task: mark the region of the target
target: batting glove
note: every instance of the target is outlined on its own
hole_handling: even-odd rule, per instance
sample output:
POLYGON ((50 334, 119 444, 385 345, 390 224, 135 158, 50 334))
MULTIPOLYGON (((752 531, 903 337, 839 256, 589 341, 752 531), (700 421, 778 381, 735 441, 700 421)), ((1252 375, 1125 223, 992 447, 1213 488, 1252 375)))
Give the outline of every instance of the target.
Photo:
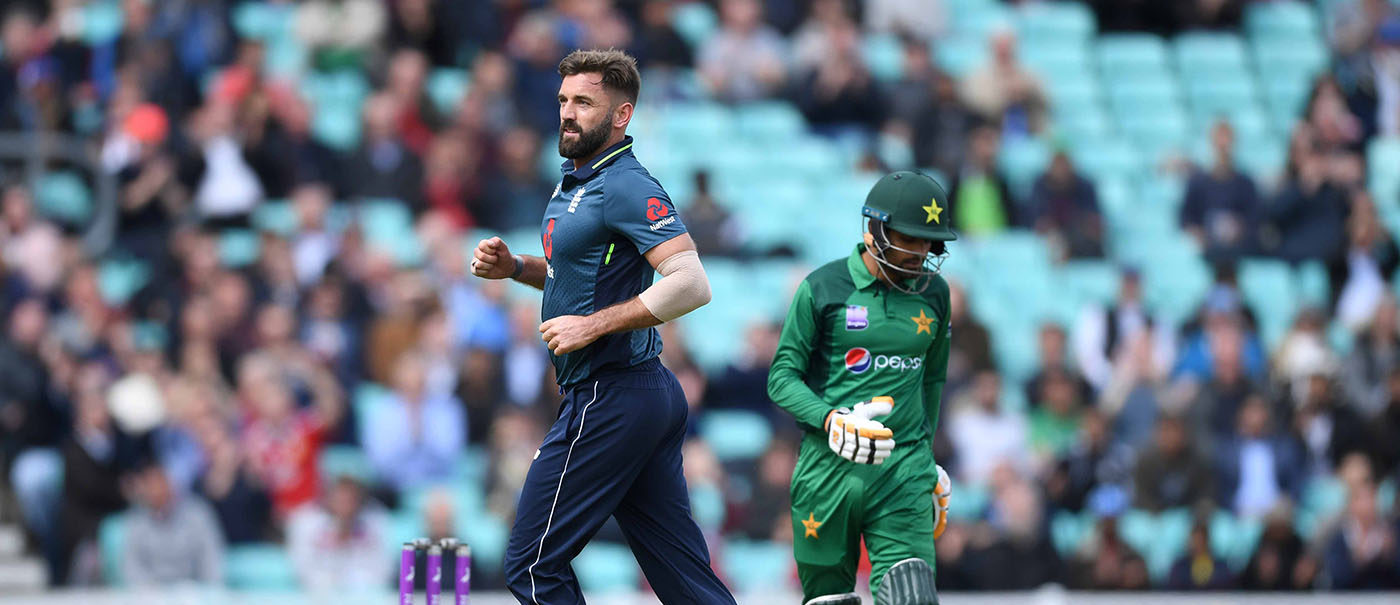
POLYGON ((935 511, 934 539, 940 538, 946 527, 951 497, 951 480, 941 465, 936 465, 937 480, 933 494, 935 511))
POLYGON ((895 445, 892 431, 871 418, 888 414, 892 411, 893 400, 889 397, 877 397, 868 402, 861 402, 850 408, 840 408, 829 413, 825 423, 829 446, 838 456, 859 464, 880 464, 889 457, 895 445))

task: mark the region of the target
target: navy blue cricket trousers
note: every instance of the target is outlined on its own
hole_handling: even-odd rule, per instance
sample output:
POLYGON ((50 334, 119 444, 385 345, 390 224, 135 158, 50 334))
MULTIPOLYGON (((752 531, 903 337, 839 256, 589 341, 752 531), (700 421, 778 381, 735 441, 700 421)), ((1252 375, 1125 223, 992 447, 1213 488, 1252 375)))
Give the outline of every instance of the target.
POLYGON ((675 376, 656 359, 622 370, 601 372, 567 390, 558 418, 549 430, 524 482, 505 557, 507 585, 520 603, 532 605, 573 605, 585 602, 570 563, 609 517, 614 515, 652 589, 664 604, 735 604, 734 599, 710 567, 709 553, 701 532, 691 517, 687 488, 682 472, 682 448, 688 411, 685 396, 675 376))

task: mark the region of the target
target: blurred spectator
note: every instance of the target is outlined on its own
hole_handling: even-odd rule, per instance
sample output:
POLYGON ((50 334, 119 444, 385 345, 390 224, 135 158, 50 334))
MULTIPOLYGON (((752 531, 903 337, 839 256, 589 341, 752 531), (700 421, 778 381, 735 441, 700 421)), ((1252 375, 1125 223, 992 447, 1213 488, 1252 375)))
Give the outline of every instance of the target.
POLYGON ((395 365, 392 395, 373 409, 361 431, 364 436, 364 448, 378 478, 398 490, 444 482, 451 476, 452 468, 463 446, 467 426, 461 403, 443 393, 427 390, 427 359, 419 353, 409 352, 401 355, 395 365))
POLYGON ((518 21, 506 44, 506 48, 513 63, 513 78, 507 79, 514 84, 513 96, 523 122, 541 134, 557 132, 560 124, 558 113, 557 93, 560 81, 557 71, 557 64, 567 51, 568 42, 560 40, 561 29, 551 11, 541 9, 527 14, 518 21))
POLYGON ((1394 295, 1386 293, 1383 297, 1371 320, 1357 337, 1341 368, 1341 383, 1348 400, 1355 405, 1363 416, 1371 418, 1384 411, 1389 402, 1390 393, 1387 383, 1391 370, 1400 366, 1400 327, 1397 323, 1397 303, 1394 295))
POLYGON ((1081 390, 1070 374, 1063 370, 1051 369, 1042 377, 1036 399, 1038 403, 1030 413, 1029 424, 1029 445, 1034 455, 1047 462, 1066 454, 1072 447, 1079 436, 1084 405, 1081 390))
POLYGON ((1065 150, 1058 150, 1052 158, 1049 168, 1034 183, 1027 212, 1029 225, 1047 239, 1057 258, 1100 258, 1104 257, 1103 224, 1094 184, 1078 173, 1065 150))
POLYGON ((539 309, 529 305, 520 305, 511 310, 512 342, 504 357, 506 394, 509 401, 518 406, 530 408, 539 402, 542 394, 556 385, 546 384, 549 364, 548 356, 539 335, 539 309))
POLYGON ((49 328, 48 314, 39 299, 24 299, 11 308, 5 332, 0 338, 0 470, 8 474, 9 466, 23 448, 55 445, 63 432, 64 420, 59 401, 53 400, 54 390, 48 368, 41 356, 46 332, 49 328))
POLYGON ((373 0, 309 0, 298 5, 293 28, 300 41, 313 52, 317 65, 329 70, 341 67, 353 67, 361 64, 386 27, 386 10, 382 4, 373 0))
POLYGON ((1382 226, 1376 206, 1369 192, 1362 187, 1352 195, 1350 214, 1347 221, 1347 242, 1344 260, 1338 260, 1329 267, 1332 288, 1335 293, 1336 317, 1342 325, 1356 332, 1369 321, 1387 288, 1388 279, 1400 265, 1400 251, 1390 233, 1382 226))
POLYGON ((293 261, 298 282, 303 285, 313 284, 321 279, 326 268, 339 252, 340 238, 329 223, 329 213, 333 202, 331 188, 321 183, 307 183, 296 188, 291 195, 291 204, 297 220, 297 228, 291 243, 293 261))
POLYGON ((751 540, 778 540, 784 529, 791 530, 790 507, 791 478, 795 467, 797 447, 792 443, 782 439, 775 439, 757 461, 757 473, 753 490, 739 518, 740 527, 736 529, 751 540))
POLYGON ((1376 453, 1365 423, 1351 406, 1339 400, 1340 395, 1333 380, 1333 369, 1319 363, 1308 375, 1308 379, 1293 389, 1292 398, 1295 410, 1295 428, 1305 448, 1306 459, 1305 474, 1331 474, 1348 454, 1361 453, 1374 461, 1376 453))
POLYGON ((230 101, 214 99, 192 116, 189 130, 202 155, 198 160, 200 167, 197 178, 192 179, 193 203, 201 218, 221 224, 239 224, 263 198, 264 192, 256 174, 244 155, 238 139, 239 115, 230 101))
POLYGON ((490 425, 490 438, 487 446, 489 459, 485 484, 488 510, 504 523, 514 519, 520 489, 523 485, 534 454, 544 437, 546 427, 527 413, 507 408, 490 425))
POLYGON ((1098 408, 1115 419, 1113 425, 1114 441, 1140 451, 1149 443, 1158 416, 1160 400, 1165 390, 1166 369, 1154 351, 1153 330, 1145 330, 1127 341, 1119 356, 1112 375, 1104 386, 1098 400, 1098 408))
POLYGON ((151 464, 135 471, 131 481, 137 505, 126 527, 124 550, 121 555, 122 576, 125 582, 134 587, 166 586, 190 582, 211 585, 222 584, 224 543, 213 512, 206 503, 196 498, 182 496, 175 491, 161 465, 151 464))
POLYGON ((1219 444, 1214 457, 1216 473, 1219 480, 1218 492, 1222 504, 1228 504, 1237 516, 1248 518, 1259 518, 1275 508, 1281 500, 1297 501, 1301 497, 1302 477, 1297 471, 1302 465, 1301 449, 1290 433, 1281 430, 1272 420, 1268 404, 1261 395, 1250 395, 1239 410, 1236 430, 1233 436, 1219 444))
POLYGON ((993 369, 990 336, 986 328, 967 311, 967 294, 961 285, 952 279, 948 279, 950 299, 949 322, 953 328, 952 333, 945 390, 945 400, 950 401, 955 399, 955 395, 970 383, 974 375, 980 371, 993 369))
POLYGON ((1154 445, 1141 454, 1134 471, 1135 495, 1134 506, 1156 512, 1172 508, 1191 507, 1214 499, 1211 469, 1188 437, 1186 425, 1180 417, 1164 416, 1159 420, 1154 445))
POLYGON ((1094 535, 1077 555, 1074 564, 1075 570, 1072 574, 1071 587, 1093 590, 1142 590, 1147 587, 1149 578, 1146 565, 1142 557, 1123 541, 1118 532, 1116 516, 1101 516, 1098 521, 1094 535))
POLYGON ((1239 412, 1248 398, 1261 390, 1246 372, 1241 361, 1242 337, 1238 331, 1225 329, 1214 333, 1211 340, 1212 368, 1204 383, 1200 384, 1194 398, 1188 405, 1192 430, 1203 447, 1209 448, 1217 441, 1228 437, 1236 426, 1239 412))
POLYGON ((265 193, 271 198, 288 197, 296 186, 312 183, 324 183, 340 188, 342 174, 337 153, 325 144, 312 136, 313 107, 293 87, 274 84, 268 86, 264 95, 268 117, 262 120, 256 120, 245 130, 244 151, 257 172, 265 193))
POLYGON ((427 58, 423 53, 413 49, 399 49, 392 54, 388 61, 384 93, 393 98, 399 110, 397 120, 398 132, 407 147, 420 156, 426 153, 427 147, 434 137, 434 130, 441 128, 442 120, 427 93, 425 86, 430 65, 427 58))
POLYGON ((503 232, 527 228, 538 228, 546 205, 551 195, 552 183, 541 176, 538 166, 540 151, 539 137, 531 130, 517 127, 506 132, 502 137, 500 167, 487 182, 480 206, 472 209, 473 214, 483 227, 503 232))
POLYGON ((97 366, 86 366, 78 379, 72 433, 61 446, 63 465, 63 484, 59 517, 57 527, 60 532, 60 549, 50 561, 50 582, 56 585, 66 585, 70 578, 77 583, 89 583, 98 576, 94 541, 101 521, 107 516, 125 508, 127 503, 119 481, 121 476, 135 465, 140 454, 137 442, 115 427, 109 414, 105 392, 110 381, 105 371, 97 366))
MULTIPOLYGON (((947 178, 955 177, 963 166, 969 140, 968 136, 975 122, 974 116, 962 103, 958 95, 957 84, 949 74, 934 71, 930 85, 930 98, 925 102, 911 106, 916 112, 912 116, 915 162, 920 166, 930 167, 939 171, 947 178)), ((911 73, 918 61, 928 61, 929 50, 923 45, 906 46, 906 76, 911 73), (925 58, 913 59, 908 56, 912 53, 921 53, 925 58)), ((904 97, 905 91, 901 89, 893 93, 890 97, 904 97)), ((890 110, 897 113, 900 106, 896 105, 890 110)))
POLYGON ((1133 454, 1130 449, 1112 440, 1110 418, 1090 407, 1083 415, 1079 437, 1055 463, 1045 478, 1047 504, 1054 509, 1078 512, 1085 509, 1092 494, 1101 489, 1122 490, 1130 478, 1133 454))
POLYGON ((359 326, 348 317, 347 287, 339 276, 328 276, 313 285, 307 295, 305 309, 300 328, 299 340, 301 346, 314 359, 314 363, 329 369, 340 383, 346 385, 358 384, 363 375, 361 332, 359 326))
POLYGON ((59 285, 63 276, 64 263, 55 261, 63 255, 62 234, 53 224, 36 215, 32 197, 28 189, 21 184, 11 183, 0 188, 0 259, 20 277, 19 289, 34 295, 48 295, 59 285))
POLYGON ((989 479, 994 469, 1004 464, 1016 470, 1025 469, 1029 463, 1028 430, 1025 418, 1020 414, 1001 409, 1001 378, 992 370, 983 370, 976 375, 971 386, 961 400, 953 402, 949 423, 949 433, 954 445, 959 466, 958 479, 972 483, 983 483, 989 479))
POLYGON ((1045 508, 1038 488, 1029 481, 1002 467, 993 483, 994 497, 990 507, 991 525, 999 530, 995 541, 983 548, 976 556, 983 575, 982 587, 1012 590, 1030 590, 1053 582, 1060 577, 1060 559, 1050 540, 1049 527, 1044 515, 1045 508))
POLYGON ((791 49, 791 67, 795 73, 810 73, 832 58, 832 46, 843 43, 842 38, 848 36, 855 27, 852 14, 848 10, 851 6, 844 0, 812 0, 808 9, 806 20, 789 37, 791 49))
POLYGON ((346 191, 351 197, 400 199, 416 210, 422 210, 423 165, 419 157, 406 144, 399 134, 397 122, 402 108, 394 97, 386 93, 379 93, 369 97, 364 106, 364 132, 360 147, 349 158, 344 168, 346 191))
POLYGON ((405 272, 391 276, 389 290, 369 327, 365 345, 365 353, 369 377, 382 385, 391 382, 393 365, 402 353, 415 347, 423 319, 430 314, 435 304, 427 290, 429 286, 419 274, 405 272))
POLYGON ((1400 580, 1395 563, 1397 552, 1397 532, 1394 522, 1380 515, 1375 488, 1372 484, 1363 484, 1352 489, 1348 496, 1346 509, 1340 525, 1334 534, 1327 539, 1324 554, 1324 564, 1333 588, 1354 590, 1359 589, 1374 590, 1393 589, 1400 585, 1400 580))
POLYGON ((720 29, 700 50, 697 63, 700 74, 717 98, 731 102, 743 102, 771 96, 784 84, 786 67, 785 44, 775 31, 762 22, 763 5, 757 0, 722 0, 720 7, 722 24, 720 29))
POLYGON ((503 31, 498 7, 492 3, 468 3, 433 0, 405 0, 393 3, 388 30, 389 47, 394 48, 413 47, 424 52, 433 66, 454 67, 460 65, 466 54, 478 47, 494 47, 499 44, 503 31))
POLYGON ((1265 353, 1257 335, 1250 329, 1239 294, 1229 286, 1215 288, 1208 296, 1202 311, 1203 318, 1198 329, 1184 328, 1186 336, 1172 374, 1174 378, 1185 378, 1199 382, 1209 382, 1218 370, 1226 365, 1237 367, 1251 380, 1264 378, 1267 369, 1265 353), (1232 361, 1218 361, 1218 357, 1229 357, 1232 361))
POLYGON ((1198 520, 1191 529, 1186 552, 1171 566, 1166 584, 1169 589, 1178 591, 1199 590, 1210 590, 1217 591, 1228 590, 1234 587, 1235 581, 1228 567, 1224 561, 1215 556, 1211 549, 1209 527, 1205 522, 1198 520))
POLYGON ((726 523, 727 502, 724 490, 725 475, 718 459, 705 441, 698 439, 690 439, 684 444, 683 459, 683 471, 688 490, 691 513, 712 548, 721 545, 722 537, 720 533, 726 523))
POLYGON ((197 435, 201 449, 206 453, 208 462, 199 483, 197 492, 212 505, 217 516, 225 541, 231 544, 263 541, 271 527, 272 504, 267 489, 255 473, 252 461, 228 426, 225 418, 207 414, 197 420, 197 435))
POLYGON ((1393 438, 1400 429, 1400 367, 1392 366, 1385 381, 1386 389, 1386 406, 1373 426, 1377 434, 1374 438, 1381 449, 1382 458, 1381 475, 1391 475, 1400 470, 1400 441, 1393 438))
POLYGON ((745 329, 742 355, 732 363, 728 364, 719 372, 710 376, 706 390, 705 409, 733 408, 750 410, 769 417, 770 421, 777 423, 781 422, 775 414, 775 407, 767 396, 767 385, 769 369, 778 346, 779 327, 769 322, 755 322, 745 329))
POLYGON ((1091 388, 1074 367, 1067 348, 1067 335, 1064 327, 1052 321, 1047 321, 1041 325, 1037 333, 1037 350, 1038 366, 1034 374, 1027 380, 1025 392, 1026 400, 1032 408, 1038 406, 1044 401, 1043 384, 1051 374, 1062 374, 1070 382, 1073 389, 1073 397, 1082 401, 1088 400, 1092 395, 1091 388))
MULTIPOLYGON (((1124 267, 1120 272, 1117 298, 1106 308, 1091 304, 1084 306, 1074 326, 1072 346, 1076 364, 1088 382, 1098 391, 1105 389, 1119 364, 1125 359, 1125 351, 1141 334, 1160 335, 1163 331, 1154 329, 1156 322, 1146 309, 1143 299, 1141 271, 1135 267, 1124 267)), ((1162 338, 1150 338, 1150 344, 1157 348, 1156 361, 1170 359, 1170 352, 1162 349, 1171 345, 1162 338)), ((1167 368, 1144 368, 1165 371, 1167 368)))
POLYGON ((1291 513, 1293 509, 1288 506, 1275 507, 1265 520, 1265 525, 1255 552, 1240 575, 1240 588, 1252 591, 1279 591, 1305 589, 1311 586, 1313 580, 1304 561, 1307 557, 1304 544, 1294 529, 1291 513))
MULTIPOLYGON (((1302 389, 1305 382, 1319 366, 1329 368, 1334 372, 1340 365, 1338 357, 1332 350, 1327 333, 1326 319, 1318 309, 1304 307, 1295 316, 1292 324, 1280 343, 1276 345, 1271 366, 1271 376, 1275 382, 1283 384, 1295 389, 1302 389)), ((1368 410, 1371 414, 1377 410, 1368 410)))
POLYGON ((1003 29, 989 36, 990 63, 974 71, 964 79, 961 90, 965 103, 984 120, 992 124, 999 124, 1003 135, 1018 137, 1041 132, 1046 124, 1048 102, 1044 95, 1039 79, 1022 65, 1017 55, 1017 40, 1014 31, 1003 29))
POLYGON ((385 553, 388 518, 379 505, 367 499, 360 484, 350 477, 341 476, 329 485, 320 504, 301 509, 288 521, 287 546, 294 569, 302 587, 314 591, 360 591, 380 588, 391 571, 385 553))
MULTIPOLYGON (((644 2, 641 7, 641 23, 630 52, 637 60, 641 68, 650 70, 659 69, 690 68, 694 61, 691 47, 672 24, 675 3, 670 0, 644 2)), ((649 79, 648 86, 653 85, 649 79)), ((649 71, 649 78, 653 72, 649 71)))
POLYGON ((999 150, 999 136, 995 128, 985 124, 972 129, 968 137, 968 152, 965 162, 952 177, 949 210, 958 231, 969 236, 993 235, 1016 225, 1018 220, 1015 214, 1017 206, 1004 179, 997 166, 997 158, 999 150))
POLYGON ((883 109, 873 78, 865 66, 861 54, 859 33, 849 21, 841 21, 829 26, 829 31, 821 42, 822 56, 808 69, 796 73, 796 103, 806 116, 808 122, 820 133, 841 137, 859 138, 874 130, 883 120, 883 109))
POLYGON ((242 360, 239 371, 239 391, 247 418, 240 437, 254 474, 268 487, 276 519, 283 520, 298 507, 314 500, 319 491, 319 453, 329 430, 336 426, 343 412, 343 401, 338 397, 314 397, 315 408, 298 410, 291 389, 280 374, 276 360, 264 354, 254 354, 242 360))
MULTIPOLYGON (((1365 133, 1361 122, 1347 105, 1347 100, 1336 78, 1330 75, 1322 75, 1315 81, 1303 114, 1306 120, 1300 129, 1308 131, 1317 148, 1327 159, 1357 159, 1365 133)), ((1329 162, 1329 166, 1335 166, 1338 162, 1329 162)), ((1329 170, 1331 174, 1337 171, 1329 170)))
POLYGON ((717 201, 711 192, 709 173, 704 170, 697 170, 694 174, 694 196, 691 201, 681 212, 688 230, 694 240, 699 253, 705 257, 735 257, 741 254, 742 240, 740 236, 740 225, 727 208, 717 201))
POLYGON ((1180 224, 1199 244, 1209 261, 1231 261, 1254 251, 1255 226, 1260 207, 1257 189, 1250 177, 1238 171, 1234 161, 1234 131, 1228 122, 1220 121, 1212 128, 1211 139, 1214 156, 1213 165, 1207 170, 1195 170, 1189 180, 1180 212, 1180 224))
POLYGON ((1328 172, 1328 158, 1315 148, 1319 144, 1308 127, 1300 127, 1294 133, 1283 189, 1270 203, 1263 206, 1264 217, 1277 232, 1278 241, 1273 243, 1273 254, 1284 260, 1295 263, 1313 259, 1334 263, 1344 246, 1346 216, 1348 212, 1348 193, 1328 172))
MULTIPOLYGON (((484 186, 482 175, 480 151, 465 143, 464 137, 445 134, 432 139, 425 156, 423 194, 428 209, 450 221, 455 229, 465 229, 475 226, 479 219, 472 211, 474 206, 489 211, 510 211, 510 205, 498 209, 480 204, 484 186)), ((526 205, 527 200, 510 200, 511 204, 526 205)))

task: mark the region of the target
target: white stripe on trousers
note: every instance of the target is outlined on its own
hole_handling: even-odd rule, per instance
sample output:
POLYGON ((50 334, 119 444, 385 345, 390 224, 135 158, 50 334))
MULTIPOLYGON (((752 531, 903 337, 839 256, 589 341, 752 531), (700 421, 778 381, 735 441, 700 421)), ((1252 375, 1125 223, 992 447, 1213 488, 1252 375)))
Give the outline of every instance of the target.
POLYGON ((546 527, 541 535, 539 548, 536 560, 527 570, 531 581, 531 599, 537 605, 535 578, 532 571, 542 557, 545 539, 552 524, 552 518, 556 508, 558 499, 574 446, 582 435, 588 407, 596 401, 597 395, 598 382, 595 381, 592 398, 583 408, 580 418, 580 425, 577 436, 570 444, 556 489, 556 493, 547 520, 546 527))

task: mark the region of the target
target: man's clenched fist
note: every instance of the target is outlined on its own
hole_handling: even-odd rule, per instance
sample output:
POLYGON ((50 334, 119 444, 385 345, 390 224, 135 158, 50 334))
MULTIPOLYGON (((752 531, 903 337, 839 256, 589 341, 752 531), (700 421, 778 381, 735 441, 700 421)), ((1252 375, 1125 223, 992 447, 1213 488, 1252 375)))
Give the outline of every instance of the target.
POLYGON ((515 274, 520 259, 513 256, 505 242, 499 237, 492 237, 480 241, 474 252, 473 258, 471 262, 471 271, 473 275, 487 279, 503 279, 511 277, 515 274))

